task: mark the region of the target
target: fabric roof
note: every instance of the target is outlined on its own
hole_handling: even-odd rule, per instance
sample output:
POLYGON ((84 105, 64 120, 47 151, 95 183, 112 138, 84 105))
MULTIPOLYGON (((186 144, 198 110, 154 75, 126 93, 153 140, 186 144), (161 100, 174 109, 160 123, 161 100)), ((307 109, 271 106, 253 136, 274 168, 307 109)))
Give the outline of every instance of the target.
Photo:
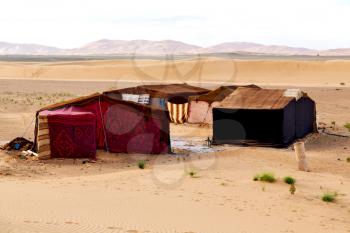
POLYGON ((119 100, 112 99, 107 96, 103 94, 97 93, 95 93, 93 94, 72 99, 58 103, 46 106, 38 110, 37 113, 41 112, 45 110, 53 110, 65 107, 72 106, 76 106, 83 105, 95 100, 105 100, 111 102, 119 103, 133 107, 142 111, 157 112, 161 112, 168 111, 163 109, 150 106, 144 105, 129 101, 119 100))
POLYGON ((219 108, 244 109, 282 109, 292 101, 296 99, 293 97, 288 97, 284 96, 285 89, 263 89, 251 88, 239 87, 232 93, 223 100, 218 107, 219 108))
POLYGON ((146 93, 151 95, 151 97, 165 97, 167 98, 177 96, 182 96, 187 97, 193 95, 200 95, 209 92, 210 90, 199 87, 193 86, 186 84, 163 84, 161 85, 143 85, 135 87, 127 88, 116 90, 104 92, 104 93, 108 94, 109 93, 119 93, 138 94, 142 94, 146 93))
MULTIPOLYGON (((192 101, 204 101, 210 103, 216 102, 217 101, 219 102, 223 100, 228 96, 235 90, 239 87, 242 87, 240 86, 222 86, 220 87, 203 95, 193 96, 189 97, 189 100, 192 101)), ((243 86, 245 87, 256 88, 260 88, 260 87, 253 85, 249 85, 247 86, 243 86)))
POLYGON ((165 93, 169 95, 171 95, 181 93, 191 93, 195 94, 203 92, 210 92, 208 91, 210 90, 199 87, 193 86, 186 84, 167 84, 163 85, 145 85, 141 86, 142 88, 153 91, 165 93))

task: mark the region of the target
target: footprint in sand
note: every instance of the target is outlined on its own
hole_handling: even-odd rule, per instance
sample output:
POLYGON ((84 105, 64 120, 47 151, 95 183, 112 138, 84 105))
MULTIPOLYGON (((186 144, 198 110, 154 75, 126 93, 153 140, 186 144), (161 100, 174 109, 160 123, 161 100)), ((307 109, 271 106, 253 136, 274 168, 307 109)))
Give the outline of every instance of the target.
POLYGON ((107 229, 114 230, 120 230, 123 228, 119 227, 110 226, 108 227, 107 228, 107 229))

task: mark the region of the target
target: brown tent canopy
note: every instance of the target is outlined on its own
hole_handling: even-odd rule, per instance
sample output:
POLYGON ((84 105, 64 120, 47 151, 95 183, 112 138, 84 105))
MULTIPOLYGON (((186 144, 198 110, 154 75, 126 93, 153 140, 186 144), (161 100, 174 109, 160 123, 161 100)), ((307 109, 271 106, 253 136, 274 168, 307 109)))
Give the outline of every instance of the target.
POLYGON ((131 99, 136 102, 158 107, 164 109, 168 109, 172 122, 179 123, 183 123, 187 121, 188 115, 188 101, 190 96, 201 95, 209 92, 209 90, 199 87, 189 85, 184 83, 185 84, 174 84, 152 85, 143 85, 135 87, 128 88, 105 92, 103 93, 113 99, 123 100, 123 99, 127 100, 131 99))
POLYGON ((202 95, 195 96, 191 96, 189 97, 189 101, 204 101, 210 103, 212 103, 217 101, 221 101, 223 100, 235 90, 239 87, 259 88, 261 88, 255 85, 251 85, 243 86, 234 85, 232 86, 221 86, 218 88, 214 90, 209 92, 202 95))
POLYGON ((283 108, 291 101, 296 98, 285 96, 284 94, 286 90, 282 89, 267 89, 245 88, 237 88, 234 92, 227 97, 220 103, 219 107, 226 108, 231 108, 240 109, 238 108, 247 109, 279 109, 283 108))
MULTIPOLYGON (((235 85, 233 86, 222 86, 214 90, 202 95, 196 96, 189 96, 189 114, 188 123, 199 123, 212 124, 212 111, 213 107, 217 107, 224 99, 234 92, 237 88, 242 86, 235 85)), ((260 89, 257 85, 248 85, 243 87, 260 89)))
POLYGON ((213 144, 242 144, 268 146, 283 147, 288 146, 297 139, 302 138, 308 134, 317 131, 316 124, 316 106, 314 101, 304 93, 299 90, 293 89, 267 89, 245 88, 238 88, 227 97, 217 106, 213 110, 213 144))
POLYGON ((204 94, 210 91, 210 90, 199 87, 189 85, 184 83, 185 84, 173 84, 151 85, 143 85, 135 87, 121 89, 104 92, 104 94, 110 95, 111 94, 149 94, 151 98, 166 98, 168 99, 174 97, 179 97, 188 98, 189 96, 198 95, 204 94))

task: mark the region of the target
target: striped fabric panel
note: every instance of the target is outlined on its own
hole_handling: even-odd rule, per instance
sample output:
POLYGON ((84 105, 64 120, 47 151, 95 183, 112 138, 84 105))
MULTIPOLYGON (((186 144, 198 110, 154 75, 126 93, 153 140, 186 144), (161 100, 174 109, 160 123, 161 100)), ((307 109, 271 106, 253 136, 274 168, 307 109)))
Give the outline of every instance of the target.
POLYGON ((42 130, 48 129, 49 127, 48 123, 39 123, 39 129, 42 130))
POLYGON ((171 121, 174 123, 179 124, 185 123, 187 121, 188 117, 188 103, 180 104, 175 104, 168 102, 167 105, 171 121))
POLYGON ((47 117, 39 116, 39 124, 37 137, 38 149, 39 159, 48 159, 51 157, 50 142, 49 130, 47 117))
POLYGON ((48 123, 48 119, 47 116, 39 116, 39 122, 42 123, 48 123))
POLYGON ((39 139, 40 145, 44 146, 45 145, 50 145, 50 139, 48 138, 44 139, 39 139))
POLYGON ((44 134, 42 135, 38 135, 38 140, 42 141, 40 140, 47 140, 45 139, 49 140, 50 138, 49 134, 44 134))

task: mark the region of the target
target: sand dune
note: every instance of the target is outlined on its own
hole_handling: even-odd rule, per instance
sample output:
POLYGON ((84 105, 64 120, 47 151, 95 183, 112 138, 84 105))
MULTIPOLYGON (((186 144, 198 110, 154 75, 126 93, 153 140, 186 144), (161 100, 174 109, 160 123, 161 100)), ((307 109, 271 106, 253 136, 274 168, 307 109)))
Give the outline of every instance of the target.
POLYGON ((132 80, 160 82, 218 82, 224 84, 235 82, 238 83, 249 83, 279 85, 316 86, 339 86, 341 83, 350 84, 350 61, 346 60, 303 61, 301 60, 237 60, 201 58, 203 59, 183 60, 130 60, 96 61, 58 62, 41 62, 37 63, 31 62, 26 63, 16 62, 0 62, 0 78, 15 78, 59 80, 132 80))

